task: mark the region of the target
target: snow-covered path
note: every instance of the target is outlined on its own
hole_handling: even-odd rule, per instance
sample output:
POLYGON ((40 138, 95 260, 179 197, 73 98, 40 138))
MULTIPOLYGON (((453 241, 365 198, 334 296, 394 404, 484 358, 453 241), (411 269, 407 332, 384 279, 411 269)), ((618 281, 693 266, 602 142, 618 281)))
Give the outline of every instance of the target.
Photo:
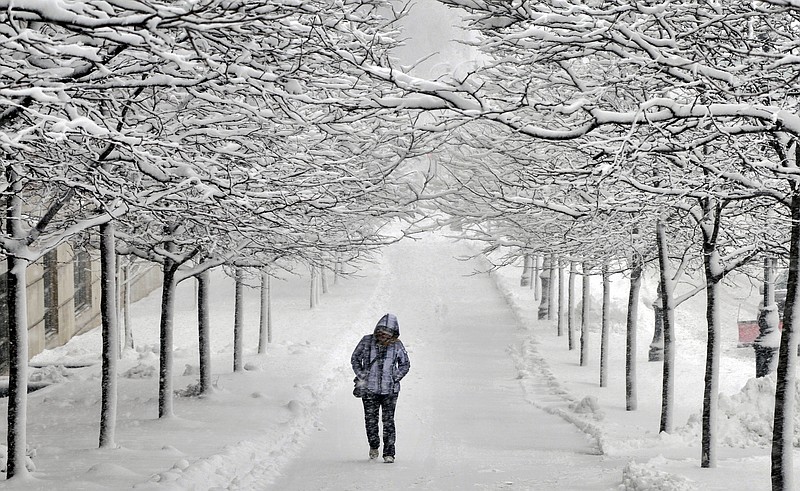
MULTIPOLYGON (((470 275, 478 265, 475 260, 458 261, 452 255, 469 253, 465 246, 440 240, 398 244, 386 250, 385 259, 389 275, 385 309, 397 314, 413 367, 404 382, 397 409, 397 462, 392 465, 368 461, 360 401, 354 399, 347 388, 341 389, 321 418, 319 430, 310 437, 304 450, 283 471, 281 477, 268 488, 279 490, 437 489, 609 489, 620 483, 623 462, 600 456, 587 436, 562 419, 545 412, 526 401, 509 348, 521 343, 518 321, 486 275, 470 275)), ((526 382, 528 398, 550 398, 543 380, 539 391, 532 394, 530 380, 526 382)))
MULTIPOLYGON (((639 411, 624 411, 624 304, 627 293, 624 279, 614 282, 617 321, 612 327, 609 387, 598 387, 598 314, 591 317, 589 365, 579 367, 577 350, 567 350, 566 336, 556 337, 555 321, 537 321, 533 290, 519 285, 520 265, 502 268, 492 275, 470 273, 487 268, 482 259, 456 260, 471 253, 468 245, 431 234, 418 241, 404 241, 386 248, 380 259, 335 282, 316 308, 308 309, 309 278, 302 269, 273 282, 274 337, 265 354, 256 354, 259 289, 245 289, 245 371, 231 372, 233 282, 219 270, 213 280, 212 337, 214 392, 202 397, 182 394, 196 383, 198 368, 193 284, 179 286, 175 342, 175 418, 157 419, 157 391, 159 291, 136 303, 131 312, 137 349, 126 351, 120 363, 117 450, 97 449, 101 333, 97 328, 37 357, 32 376, 52 384, 29 395, 29 445, 36 470, 26 479, 0 482, 0 489, 64 489, 243 490, 476 489, 618 489, 623 479, 629 489, 769 489, 769 423, 774 390, 763 384, 740 393, 736 389, 749 381, 752 358, 733 346, 724 352, 726 395, 720 467, 700 470, 698 418, 702 392, 703 355, 697 332, 702 331, 702 302, 681 307, 677 424, 689 421, 672 435, 654 433, 659 418, 660 364, 648 362, 648 343, 638 344, 639 411), (352 397, 349 356, 356 343, 386 311, 397 313, 412 365, 398 404, 397 464, 369 463, 360 402, 352 397), (67 370, 62 365, 87 364, 86 368, 67 370)), ((640 308, 639 340, 650 340, 652 314, 640 308)), ((736 346, 733 331, 727 345, 736 346)), ((736 290, 730 298, 745 298, 736 290)))

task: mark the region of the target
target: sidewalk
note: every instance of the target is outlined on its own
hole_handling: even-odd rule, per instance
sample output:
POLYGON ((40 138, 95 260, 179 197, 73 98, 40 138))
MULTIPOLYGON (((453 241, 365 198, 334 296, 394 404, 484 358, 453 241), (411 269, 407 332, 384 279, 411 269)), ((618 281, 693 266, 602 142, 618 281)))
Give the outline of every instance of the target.
MULTIPOLYGON (((510 352, 518 349, 524 334, 512 312, 486 275, 469 276, 476 266, 475 261, 461 262, 452 257, 469 253, 465 247, 444 242, 426 242, 396 245, 386 251, 386 262, 391 265, 387 309, 398 314, 402 338, 409 351, 413 369, 404 381, 397 412, 397 463, 368 462, 360 403, 345 388, 337 393, 330 408, 322 414, 320 430, 312 435, 302 453, 284 470, 283 475, 269 490, 396 490, 415 489, 438 490, 485 489, 614 489, 621 479, 622 460, 600 456, 592 440, 574 426, 528 403, 510 352)), ((538 395, 549 397, 544 382, 538 395)))

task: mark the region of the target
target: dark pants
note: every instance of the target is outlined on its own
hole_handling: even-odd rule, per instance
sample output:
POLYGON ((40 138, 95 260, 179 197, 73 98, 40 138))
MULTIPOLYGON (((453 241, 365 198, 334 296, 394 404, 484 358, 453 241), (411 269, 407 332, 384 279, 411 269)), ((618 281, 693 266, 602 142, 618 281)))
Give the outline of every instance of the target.
POLYGON ((362 398, 364 409, 366 429, 367 436, 370 448, 380 448, 379 427, 379 411, 382 412, 383 434, 383 456, 395 456, 395 442, 396 434, 394 416, 398 394, 383 395, 369 394, 362 398))

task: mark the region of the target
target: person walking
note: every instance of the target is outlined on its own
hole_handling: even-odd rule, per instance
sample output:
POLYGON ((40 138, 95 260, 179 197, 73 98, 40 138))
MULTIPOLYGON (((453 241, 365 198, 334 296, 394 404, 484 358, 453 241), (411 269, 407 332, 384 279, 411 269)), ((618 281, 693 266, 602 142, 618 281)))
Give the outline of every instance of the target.
POLYGON ((356 377, 363 382, 366 390, 362 398, 367 437, 370 448, 369 454, 370 460, 378 458, 380 447, 379 418, 383 425, 383 458, 385 463, 393 463, 395 459, 395 447, 396 433, 394 417, 400 388, 400 381, 410 370, 410 362, 405 347, 399 339, 400 332, 397 318, 394 314, 386 313, 378 322, 372 334, 365 335, 360 341, 351 355, 351 364, 356 377))

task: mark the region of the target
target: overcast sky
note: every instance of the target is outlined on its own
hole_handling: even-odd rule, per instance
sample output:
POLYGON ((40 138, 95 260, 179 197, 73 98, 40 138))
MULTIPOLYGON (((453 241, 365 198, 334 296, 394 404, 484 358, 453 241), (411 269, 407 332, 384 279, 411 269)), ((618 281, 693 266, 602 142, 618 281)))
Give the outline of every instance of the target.
POLYGON ((415 0, 411 12, 403 23, 405 30, 405 36, 408 40, 407 45, 400 49, 396 50, 395 54, 404 65, 409 65, 429 54, 435 54, 432 58, 421 64, 411 72, 416 75, 431 78, 448 72, 474 57, 471 53, 471 49, 453 40, 466 39, 466 33, 458 27, 461 22, 457 12, 442 5, 435 0, 415 0))

